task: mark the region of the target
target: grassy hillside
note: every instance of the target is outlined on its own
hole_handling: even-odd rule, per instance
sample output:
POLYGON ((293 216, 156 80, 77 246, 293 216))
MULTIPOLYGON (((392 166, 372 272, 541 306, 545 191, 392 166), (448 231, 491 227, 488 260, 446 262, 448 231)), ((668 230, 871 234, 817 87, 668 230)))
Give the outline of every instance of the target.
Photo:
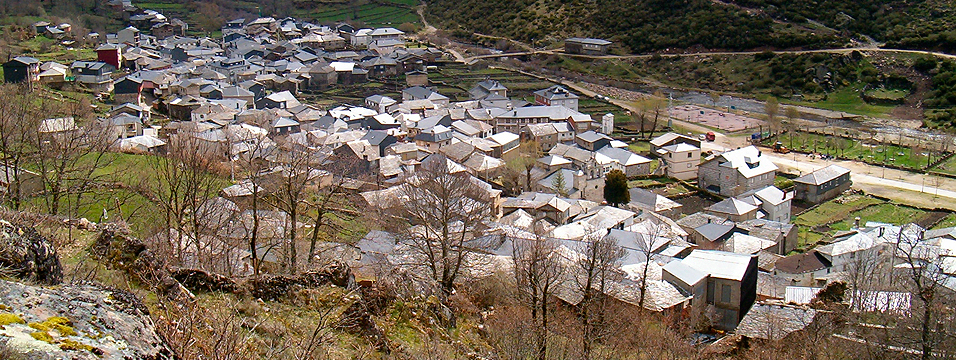
POLYGON ((956 21, 956 13, 950 1, 930 0, 865 0, 853 1, 831 0, 730 0, 731 3, 744 7, 755 9, 775 19, 797 23, 814 22, 852 36, 868 36, 880 42, 885 42, 887 47, 933 50, 949 52, 956 51, 956 33, 953 29, 953 25, 956 21))
POLYGON ((614 40, 630 51, 672 50, 676 48, 698 48, 736 50, 766 47, 817 47, 838 45, 842 42, 832 32, 824 31, 813 32, 809 29, 776 23, 768 16, 750 13, 734 6, 719 4, 706 0, 671 1, 651 0, 631 0, 619 1, 605 0, 591 1, 523 0, 519 1, 501 0, 475 1, 437 0, 429 3, 426 15, 446 29, 457 30, 459 34, 479 33, 509 37, 542 45, 558 42, 569 36, 590 36, 614 40))
POLYGON ((753 55, 724 55, 703 57, 689 56, 654 56, 645 58, 592 60, 559 56, 544 57, 537 65, 551 69, 640 84, 652 88, 661 84, 671 87, 742 94, 759 98, 774 96, 788 102, 873 117, 925 118, 927 126, 947 128, 953 126, 956 114, 956 65, 950 61, 940 61, 922 55, 864 52, 845 54, 814 53, 808 54, 784 54, 760 53, 753 55), (898 96, 893 104, 864 98, 863 93, 874 95, 883 93, 898 96))
POLYGON ((468 33, 472 31, 485 34, 505 36, 546 45, 550 41, 556 42, 570 36, 589 36, 615 40, 632 52, 671 50, 678 48, 699 48, 736 50, 769 47, 785 48, 794 47, 816 47, 840 45, 842 41, 832 31, 818 30, 774 22, 769 16, 706 0, 671 1, 655 0, 603 0, 591 1, 523 0, 519 1, 499 0, 473 1, 437 0, 429 3, 427 14, 436 22, 448 29, 468 33))
POLYGON ((434 22, 463 36, 474 32, 508 37, 544 45, 572 36, 589 36, 615 40, 627 51, 639 52, 687 49, 739 50, 765 48, 811 48, 843 46, 852 39, 868 41, 868 37, 892 47, 952 51, 956 50, 956 33, 952 26, 956 17, 951 3, 934 0, 873 0, 853 1, 831 0, 738 0, 722 1, 700 0, 673 1, 653 0, 482 0, 436 0, 429 3, 427 13, 434 22))

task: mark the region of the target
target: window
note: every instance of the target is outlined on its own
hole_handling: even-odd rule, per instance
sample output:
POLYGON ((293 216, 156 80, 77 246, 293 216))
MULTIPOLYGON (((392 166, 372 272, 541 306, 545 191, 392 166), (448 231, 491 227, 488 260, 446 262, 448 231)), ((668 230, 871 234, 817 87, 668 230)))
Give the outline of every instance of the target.
POLYGON ((687 168, 692 168, 692 164, 688 163, 687 166, 687 168))
POLYGON ((721 302, 726 303, 730 303, 731 301, 731 286, 727 285, 722 285, 721 290, 721 302))
POLYGON ((694 154, 691 153, 686 154, 688 155, 687 158, 692 158, 692 155, 694 154))

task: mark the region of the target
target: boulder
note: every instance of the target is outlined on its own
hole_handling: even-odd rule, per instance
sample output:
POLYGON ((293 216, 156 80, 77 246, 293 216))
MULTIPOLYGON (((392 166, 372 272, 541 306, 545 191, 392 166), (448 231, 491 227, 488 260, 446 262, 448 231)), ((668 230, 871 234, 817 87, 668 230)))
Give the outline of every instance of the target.
POLYGON ((32 286, 0 280, 0 336, 0 346, 8 353, 23 354, 26 359, 133 359, 156 360, 175 359, 171 349, 156 330, 146 308, 132 293, 89 283, 62 285, 52 288, 32 286))
POLYGON ((39 234, 34 228, 12 224, 6 221, 0 220, 0 267, 7 269, 15 277, 48 285, 54 285, 62 282, 62 270, 60 261, 55 249, 49 240, 39 234))
POLYGON ((238 289, 237 283, 233 280, 225 276, 197 269, 177 269, 170 275, 188 289, 195 292, 220 292, 235 293, 238 289))

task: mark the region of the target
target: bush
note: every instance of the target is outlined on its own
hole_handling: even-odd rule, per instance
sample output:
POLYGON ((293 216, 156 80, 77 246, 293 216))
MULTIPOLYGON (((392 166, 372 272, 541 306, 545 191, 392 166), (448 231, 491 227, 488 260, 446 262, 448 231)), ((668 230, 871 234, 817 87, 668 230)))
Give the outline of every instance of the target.
POLYGON ((772 53, 774 52, 768 50, 754 55, 755 60, 759 61, 763 61, 772 59, 775 57, 775 53, 772 53))
POLYGON ((913 65, 914 69, 921 72, 926 73, 936 68, 937 64, 935 57, 927 56, 928 57, 923 57, 916 60, 913 65))

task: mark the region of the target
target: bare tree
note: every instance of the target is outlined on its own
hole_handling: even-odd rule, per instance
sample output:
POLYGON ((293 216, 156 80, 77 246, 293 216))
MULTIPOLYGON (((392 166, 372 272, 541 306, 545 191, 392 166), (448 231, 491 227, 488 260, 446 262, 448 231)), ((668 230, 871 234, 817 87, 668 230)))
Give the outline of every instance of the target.
POLYGON ((768 122, 772 133, 776 134, 780 127, 779 120, 777 116, 779 112, 779 104, 778 100, 774 96, 769 96, 764 105, 764 111, 767 116, 768 122))
POLYGON ((423 163, 420 169, 399 188, 398 196, 401 200, 392 204, 391 208, 385 209, 391 219, 389 223, 402 240, 411 247, 414 254, 418 257, 429 278, 437 284, 443 297, 451 294, 470 254, 490 246, 478 239, 484 227, 483 223, 491 214, 491 190, 478 186, 480 181, 464 172, 454 172, 449 169, 448 161, 443 155, 435 155, 423 163))
POLYGON ((664 96, 660 91, 656 91, 651 99, 649 99, 648 107, 650 112, 653 113, 653 119, 650 131, 650 137, 653 137, 657 129, 660 118, 664 113, 666 109, 666 101, 664 100, 664 96))
POLYGON ((644 261, 641 271, 639 290, 640 288, 639 307, 643 309, 645 305, 648 282, 648 275, 650 266, 653 261, 654 250, 661 239, 668 231, 667 224, 660 221, 656 222, 653 220, 646 220, 646 232, 637 234, 638 240, 638 251, 643 255, 644 261))
POLYGON ((67 102, 59 109, 61 115, 67 115, 74 118, 76 122, 87 124, 72 131, 65 131, 49 135, 45 135, 40 127, 30 130, 37 131, 37 135, 30 137, 36 141, 35 147, 36 151, 31 161, 37 170, 44 185, 45 192, 44 201, 48 214, 59 215, 64 211, 63 206, 66 202, 73 201, 73 206, 67 209, 69 217, 77 215, 84 195, 94 186, 102 183, 106 174, 96 171, 108 164, 112 158, 107 152, 112 143, 111 133, 101 124, 83 116, 89 116, 88 109, 82 107, 81 103, 67 102))
POLYGON ((205 241, 207 231, 201 209, 206 200, 215 196, 224 184, 216 175, 219 163, 215 146, 200 139, 193 132, 183 131, 170 139, 167 146, 169 150, 165 156, 149 157, 149 174, 144 174, 140 182, 136 187, 138 192, 161 208, 166 222, 166 241, 171 242, 173 251, 180 262, 186 259, 189 248, 195 251, 197 261, 210 256, 210 243, 205 241))
POLYGON ((242 143, 245 148, 242 154, 233 154, 233 146, 229 146, 230 177, 235 178, 235 163, 239 161, 241 170, 245 175, 245 180, 239 184, 249 192, 249 219, 243 218, 241 223, 244 227, 244 235, 250 255, 250 261, 254 276, 259 277, 261 265, 259 260, 260 242, 260 226, 261 216, 260 211, 263 206, 263 173, 265 169, 262 161, 259 161, 258 155, 266 151, 270 143, 265 135, 254 135, 247 132, 239 125, 228 125, 224 132, 230 144, 242 143), (251 224, 246 221, 250 220, 251 224))
POLYGON ((519 156, 508 161, 507 165, 524 173, 525 181, 525 191, 532 191, 532 185, 534 182, 532 178, 532 171, 534 168, 538 159, 542 156, 542 150, 539 143, 533 140, 528 140, 520 143, 518 151, 519 151, 519 156))
POLYGON ((557 244, 553 239, 536 234, 534 239, 513 238, 513 260, 517 287, 519 291, 519 297, 531 309, 531 320, 533 324, 534 340, 538 360, 547 360, 548 352, 548 342, 550 329, 551 311, 549 304, 556 292, 560 281, 563 268, 560 259, 560 255, 556 254, 557 244))
POLYGON ((794 121, 799 117, 799 111, 795 107, 791 106, 785 109, 785 115, 787 119, 787 123, 786 125, 789 136, 789 147, 792 148, 793 146, 793 134, 798 128, 794 121))
POLYGON ((623 277, 620 270, 621 262, 625 254, 623 248, 619 246, 617 240, 610 236, 603 236, 599 233, 592 233, 585 237, 580 251, 584 256, 577 261, 577 266, 581 276, 576 278, 578 290, 583 296, 579 306, 580 315, 583 326, 581 339, 582 343, 582 355, 584 359, 590 359, 593 346, 598 341, 609 335, 607 323, 608 298, 604 295, 607 291, 609 282, 618 280, 623 277))
MULTIPOLYGON (((26 85, 0 84, 0 109, 0 160, 5 169, 4 180, 10 184, 21 184, 21 172, 17 170, 25 163, 34 151, 33 145, 36 141, 32 138, 37 132, 29 130, 38 128, 43 115, 37 111, 43 106, 36 106, 33 102, 34 98, 26 85)), ((9 204, 15 211, 21 208, 24 196, 21 186, 13 186, 4 193, 5 202, 9 204)))
POLYGON ((357 165, 357 159, 333 155, 320 166, 323 172, 317 175, 320 179, 316 190, 307 197, 306 201, 311 219, 312 229, 307 264, 312 264, 316 255, 316 248, 321 230, 335 231, 342 230, 332 218, 332 216, 348 221, 356 217, 358 213, 347 208, 352 205, 345 195, 347 189, 345 185, 351 180, 347 175, 353 173, 357 165))
POLYGON ((283 266, 287 272, 293 273, 297 272, 298 248, 298 219, 302 213, 305 202, 307 188, 317 180, 317 173, 314 168, 315 158, 311 150, 300 145, 287 142, 277 154, 278 166, 272 170, 270 176, 265 177, 263 186, 268 195, 266 199, 273 206, 286 214, 286 245, 284 250, 285 256, 283 266))
POLYGON ((924 232, 918 228, 912 231, 907 231, 908 226, 904 226, 899 233, 896 249, 897 256, 901 258, 907 266, 905 275, 906 285, 918 301, 917 312, 910 319, 915 331, 916 338, 911 342, 920 349, 920 359, 929 360, 937 356, 936 352, 940 350, 939 346, 950 336, 952 329, 945 329, 953 321, 951 309, 954 304, 948 298, 951 294, 950 290, 944 287, 945 282, 949 280, 942 263, 946 252, 942 248, 924 243, 923 238, 924 232))

